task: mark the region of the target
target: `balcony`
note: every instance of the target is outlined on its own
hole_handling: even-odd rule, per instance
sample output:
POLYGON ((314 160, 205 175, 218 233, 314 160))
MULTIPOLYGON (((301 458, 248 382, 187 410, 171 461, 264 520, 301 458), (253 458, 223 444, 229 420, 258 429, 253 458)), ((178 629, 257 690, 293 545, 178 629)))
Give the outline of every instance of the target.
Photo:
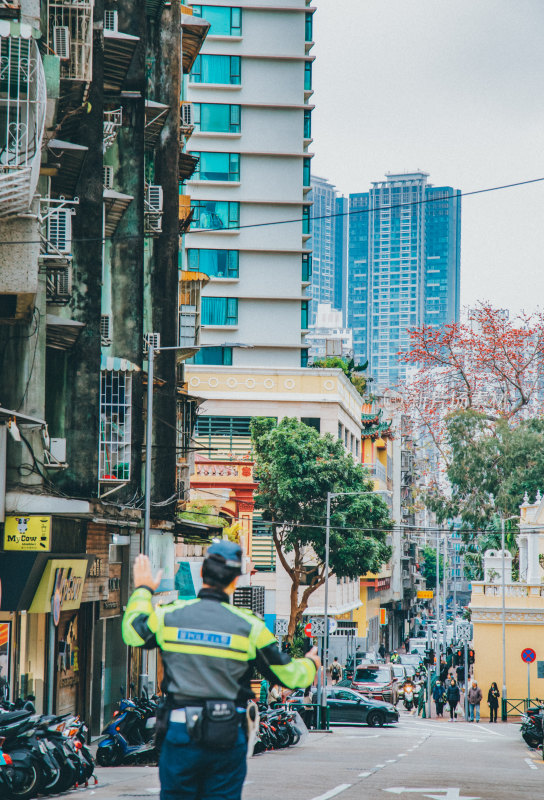
POLYGON ((199 162, 199 157, 193 155, 182 151, 180 144, 179 165, 179 181, 182 182, 190 178, 193 174, 199 162))
POLYGON ((181 236, 189 230, 193 217, 194 210, 191 206, 191 197, 187 195, 179 195, 179 232, 181 236))
POLYGON ((42 139, 44 131, 46 104, 45 75, 37 44, 30 25, 11 22, 4 22, 0 39, 0 217, 9 217, 29 211, 36 188, 39 175, 42 139))
POLYGON ((180 276, 179 291, 179 309, 178 346, 185 348, 179 352, 179 361, 191 356, 199 350, 200 340, 200 317, 201 291, 208 281, 208 276, 203 273, 192 271, 182 271, 180 276))
POLYGON ((49 0, 47 13, 48 19, 47 44, 47 51, 60 57, 61 65, 60 80, 74 81, 89 84, 92 78, 92 43, 93 21, 93 3, 89 0, 78 0, 77 2, 49 0))
POLYGON ((106 237, 110 238, 114 235, 118 225, 127 208, 133 200, 133 196, 128 195, 109 189, 105 189, 103 194, 105 221, 105 233, 106 237))
POLYGON ((385 483, 387 477, 386 472, 386 468, 378 461, 377 461, 370 465, 367 464, 363 465, 369 467, 372 477, 385 483))
POLYGON ((112 145, 115 141, 117 137, 119 129, 122 125, 122 108, 112 110, 104 111, 103 128, 103 152, 105 153, 112 145))

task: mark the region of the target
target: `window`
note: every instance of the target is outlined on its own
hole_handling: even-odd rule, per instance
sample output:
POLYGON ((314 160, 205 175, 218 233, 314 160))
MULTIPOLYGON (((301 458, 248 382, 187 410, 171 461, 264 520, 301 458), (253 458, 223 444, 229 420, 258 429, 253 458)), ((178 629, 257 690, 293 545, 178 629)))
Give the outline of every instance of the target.
POLYGON ((313 13, 305 13, 305 42, 313 42, 313 13))
POLYGON ((343 438, 343 426, 341 422, 338 422, 338 439, 342 440, 343 438))
POLYGON ((321 418, 301 417, 301 422, 306 425, 315 429, 319 434, 320 432, 321 418))
POLYGON ((210 28, 209 35, 221 35, 242 36, 242 10, 238 7, 222 7, 198 4, 200 5, 192 5, 193 15, 205 18, 210 24, 210 28))
POLYGON ((205 132, 214 132, 239 133, 241 129, 241 106, 239 105, 208 103, 193 103, 194 124, 196 129, 205 132))
POLYGON ((308 348, 301 349, 300 363, 301 367, 305 367, 304 368, 308 366, 308 350, 308 348))
POLYGON ((193 218, 191 224, 191 229, 202 229, 213 230, 235 228, 239 226, 239 202, 217 201, 201 201, 193 201, 193 218))
POLYGON ((308 327, 309 305, 309 301, 301 301, 301 329, 307 329, 308 327))
POLYGON ((303 186, 308 188, 311 184, 311 159, 307 158, 303 158, 303 186))
POLYGON ((241 59, 239 56, 217 55, 199 55, 196 59, 190 75, 190 81, 195 83, 216 84, 232 84, 239 85, 241 82, 241 59))
POLYGON ((203 272, 211 277, 230 278, 238 278, 239 274, 239 252, 236 250, 202 249, 189 249, 187 253, 188 267, 190 270, 203 272))
POLYGON ((202 302, 201 315, 202 325, 219 325, 234 326, 238 324, 238 298, 216 297, 203 297, 202 302))
POLYGON ((199 161, 194 174, 195 179, 205 181, 240 181, 240 155, 233 153, 207 152, 192 152, 193 156, 199 157, 199 161))
POLYGON ((130 481, 131 455, 131 402, 132 376, 129 372, 107 370, 101 373, 100 408, 99 472, 99 481, 130 481))
POLYGON ((302 281, 309 282, 312 274, 312 255, 308 253, 302 254, 302 281))
POLYGON ((304 91, 312 91, 312 61, 306 61, 304 68, 304 91))
POLYGON ((310 234, 310 207, 304 205, 302 215, 302 228, 303 234, 310 234))
POLYGON ((304 139, 311 139, 312 124, 311 119, 311 113, 312 113, 310 109, 304 109, 304 139))
POLYGON ((218 346, 216 347, 205 347, 198 351, 193 358, 187 360, 187 363, 190 363, 202 365, 219 365, 232 366, 232 348, 218 346))

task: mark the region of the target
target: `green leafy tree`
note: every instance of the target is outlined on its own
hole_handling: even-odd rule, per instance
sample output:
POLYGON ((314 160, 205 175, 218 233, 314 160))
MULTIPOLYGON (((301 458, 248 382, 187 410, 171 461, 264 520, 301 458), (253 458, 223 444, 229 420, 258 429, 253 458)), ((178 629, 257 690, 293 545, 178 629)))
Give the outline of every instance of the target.
MULTIPOLYGON (((426 581, 427 589, 433 589, 436 585, 436 549, 427 546, 422 550, 420 558, 420 570, 422 575, 426 581)), ((440 582, 443 580, 444 566, 443 556, 439 555, 439 578, 440 582)))
POLYGON ((437 516, 440 523, 458 516, 466 526, 481 530, 500 530, 500 519, 518 514, 526 491, 532 500, 539 489, 544 489, 544 419, 532 418, 512 427, 505 420, 490 422, 484 415, 473 410, 465 410, 450 415, 447 421, 447 443, 452 455, 446 473, 452 491, 448 495, 436 487, 426 494, 425 503, 437 516))
POLYGON ((377 572, 390 557, 391 550, 386 543, 386 531, 392 524, 387 505, 379 495, 372 494, 373 488, 368 472, 346 452, 341 442, 328 434, 321 436, 315 430, 295 419, 286 419, 279 421, 267 419, 253 419, 251 425, 257 478, 260 484, 255 503, 263 510, 263 519, 271 523, 275 548, 280 562, 291 580, 288 638, 291 640, 313 593, 325 583, 325 564, 326 502, 327 492, 352 492, 357 494, 333 498, 331 503, 330 556, 330 574, 354 579, 368 571, 377 572))
POLYGON ((368 383, 371 379, 363 375, 368 366, 368 361, 361 365, 356 365, 354 359, 346 360, 340 357, 334 356, 330 356, 323 359, 318 359, 313 362, 312 367, 317 368, 340 368, 363 397, 365 395, 368 383))

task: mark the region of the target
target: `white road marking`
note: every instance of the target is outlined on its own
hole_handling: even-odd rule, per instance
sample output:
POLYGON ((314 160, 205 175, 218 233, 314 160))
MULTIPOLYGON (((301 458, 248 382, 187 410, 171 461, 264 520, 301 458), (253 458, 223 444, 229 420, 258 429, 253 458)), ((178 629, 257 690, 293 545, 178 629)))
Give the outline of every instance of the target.
POLYGON ((524 760, 531 769, 538 769, 538 768, 534 762, 529 758, 525 758, 524 760))
POLYGON ((384 789, 384 791, 395 794, 414 793, 422 794, 426 797, 430 798, 433 800, 482 800, 478 797, 470 796, 461 796, 459 788, 447 787, 449 788, 419 788, 391 787, 393 788, 384 789), (431 794, 431 792, 437 792, 441 794, 431 794))
POLYGON ((380 734, 371 735, 362 734, 358 735, 349 735, 342 738, 353 739, 369 739, 380 738, 380 734))
POLYGON ((385 767, 385 764, 377 764, 376 766, 375 764, 375 769, 380 769, 385 767))
POLYGON ((312 798, 312 800, 329 800, 347 789, 351 787, 351 784, 343 784, 338 786, 326 793, 312 798))
POLYGON ((358 777, 367 777, 371 775, 373 773, 369 772, 363 772, 359 774, 358 777))
POLYGON ((388 759, 387 758, 386 763, 396 763, 396 759, 388 759))
POLYGON ((402 754, 398 754, 398 758, 401 758, 406 756, 406 754, 404 753, 400 753, 402 754))
POLYGON ((484 726, 483 725, 480 729, 479 727, 479 732, 484 732, 491 735, 495 735, 501 737, 505 736, 504 735, 494 730, 489 729, 484 726))

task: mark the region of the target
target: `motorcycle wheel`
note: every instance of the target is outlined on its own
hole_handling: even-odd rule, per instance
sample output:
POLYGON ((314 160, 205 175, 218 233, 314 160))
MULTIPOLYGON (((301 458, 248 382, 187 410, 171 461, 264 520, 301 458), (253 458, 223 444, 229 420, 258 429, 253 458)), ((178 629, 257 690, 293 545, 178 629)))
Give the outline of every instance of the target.
POLYGON ((12 769, 8 772, 10 776, 7 791, 7 798, 10 800, 28 800, 35 797, 40 789, 40 782, 39 771, 34 763, 26 769, 12 769))
POLYGON ((301 738, 301 733, 297 727, 291 725, 290 732, 290 746, 296 746, 299 742, 301 738))
POLYGON ((57 780, 46 789, 47 794, 54 794, 64 792, 71 788, 76 782, 78 778, 78 771, 69 763, 60 765, 60 771, 57 780))
POLYGON ((524 733, 523 736, 524 741, 533 749, 538 749, 542 745, 542 741, 535 737, 527 733, 524 733))
POLYGON ((288 730, 284 727, 280 727, 277 731, 276 736, 277 743, 277 747, 281 749, 288 747, 291 743, 291 738, 288 730))
POLYGON ((96 760, 99 765, 103 767, 111 767, 119 765, 122 760, 122 753, 120 748, 115 742, 111 742, 98 747, 96 754, 96 760))

